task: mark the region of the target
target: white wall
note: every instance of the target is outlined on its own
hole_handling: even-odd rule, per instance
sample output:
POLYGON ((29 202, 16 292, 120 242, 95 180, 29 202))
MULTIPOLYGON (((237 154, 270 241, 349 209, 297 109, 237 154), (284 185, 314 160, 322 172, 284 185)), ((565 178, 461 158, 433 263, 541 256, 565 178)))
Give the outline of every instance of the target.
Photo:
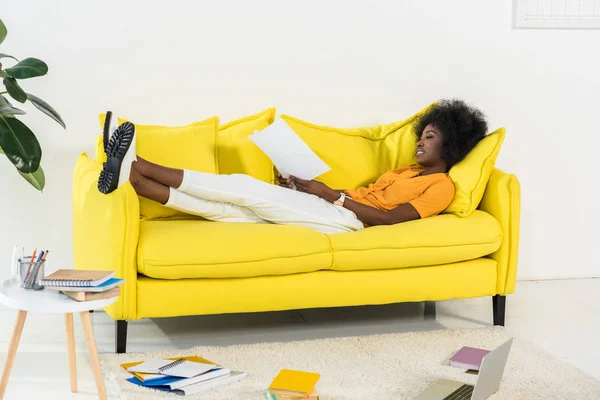
POLYGON ((11 246, 15 243, 51 248, 49 269, 72 266, 71 174, 75 160, 81 151, 92 153, 95 134, 99 133, 96 114, 109 108, 136 121, 161 124, 185 124, 218 114, 225 121, 273 106, 284 112, 318 123, 347 127, 399 120, 437 99, 451 96, 469 100, 489 115, 491 130, 504 125, 509 133, 496 165, 517 175, 522 183, 522 218, 519 279, 599 276, 598 229, 600 222, 597 157, 599 144, 600 31, 512 30, 511 1, 308 1, 101 1, 21 1, 4 4, 0 13, 10 33, 0 51, 20 57, 33 56, 46 60, 51 70, 47 76, 22 83, 27 90, 43 98, 59 110, 68 126, 67 132, 37 112, 23 118, 38 135, 44 150, 43 163, 47 176, 47 189, 40 195, 23 181, 3 156, 0 160, 1 187, 0 210, 0 256, 7 268, 0 268, 0 278, 7 277, 11 246))

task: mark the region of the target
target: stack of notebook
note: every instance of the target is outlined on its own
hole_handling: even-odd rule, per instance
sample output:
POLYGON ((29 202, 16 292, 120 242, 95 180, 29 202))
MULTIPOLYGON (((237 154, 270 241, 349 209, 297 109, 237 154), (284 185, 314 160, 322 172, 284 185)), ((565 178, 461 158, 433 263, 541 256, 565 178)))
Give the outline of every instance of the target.
POLYGON ((61 269, 44 278, 39 282, 47 289, 61 291, 59 292, 78 301, 88 301, 116 297, 120 295, 120 287, 124 279, 114 278, 115 271, 99 271, 83 270, 61 269))
POLYGON ((270 385, 265 395, 266 400, 319 400, 319 396, 314 387, 320 378, 320 374, 292 370, 282 369, 270 385))
POLYGON ((126 381, 150 389, 165 391, 185 396, 203 392, 216 387, 241 380, 246 377, 246 373, 231 370, 198 356, 187 356, 178 358, 158 359, 122 364, 120 365, 134 376, 126 381))

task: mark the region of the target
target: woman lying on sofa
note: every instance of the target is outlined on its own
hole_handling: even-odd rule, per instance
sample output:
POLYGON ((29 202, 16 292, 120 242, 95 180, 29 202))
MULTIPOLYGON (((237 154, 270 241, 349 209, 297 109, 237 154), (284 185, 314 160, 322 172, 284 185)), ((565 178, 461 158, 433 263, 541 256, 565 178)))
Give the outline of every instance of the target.
POLYGON ((366 226, 389 225, 437 215, 449 206, 454 196, 454 185, 448 174, 449 169, 464 158, 486 134, 487 124, 484 113, 458 100, 444 100, 431 108, 414 123, 414 130, 418 137, 416 152, 416 164, 387 172, 367 187, 350 190, 335 190, 320 182, 303 180, 295 177, 279 178, 279 185, 273 185, 242 174, 222 175, 170 168, 152 163, 135 155, 135 126, 128 122, 117 127, 111 135, 106 148, 107 158, 97 186, 102 193, 110 193, 129 179, 137 194, 177 210, 203 217, 209 220, 224 222, 271 223, 304 226, 326 233, 348 232, 362 229, 366 226), (294 185, 297 190, 290 190, 294 185))

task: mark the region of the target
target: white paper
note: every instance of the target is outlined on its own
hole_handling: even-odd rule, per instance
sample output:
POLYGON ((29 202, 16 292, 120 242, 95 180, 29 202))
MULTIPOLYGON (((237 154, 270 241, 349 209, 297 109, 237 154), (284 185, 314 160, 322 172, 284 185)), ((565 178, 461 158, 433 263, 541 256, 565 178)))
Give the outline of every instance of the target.
POLYGON ((258 131, 248 137, 272 160, 276 168, 281 173, 282 177, 286 178, 290 175, 307 180, 311 180, 332 169, 321 160, 284 120, 278 118, 271 125, 259 132, 258 131))
POLYGON ((231 371, 227 368, 221 368, 211 371, 207 372, 198 376, 173 382, 169 384, 171 390, 177 389, 194 384, 230 374, 231 371))
POLYGON ((131 372, 146 373, 158 373, 159 368, 161 368, 169 364, 174 362, 174 360, 154 359, 145 362, 136 366, 128 368, 127 371, 131 372))
POLYGON ((182 387, 183 388, 176 389, 171 392, 177 394, 186 396, 206 391, 210 389, 218 387, 226 384, 235 382, 241 380, 245 378, 247 374, 245 372, 231 371, 230 374, 218 377, 202 382, 182 387))

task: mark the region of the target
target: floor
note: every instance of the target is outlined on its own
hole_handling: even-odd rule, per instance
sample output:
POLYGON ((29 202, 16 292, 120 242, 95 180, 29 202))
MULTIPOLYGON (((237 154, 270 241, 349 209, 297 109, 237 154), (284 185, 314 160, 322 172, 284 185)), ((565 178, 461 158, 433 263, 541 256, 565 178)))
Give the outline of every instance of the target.
MULTIPOLYGON (((129 323, 128 352, 135 352, 187 348, 197 345, 220 345, 293 340, 467 327, 478 327, 492 325, 491 297, 438 302, 436 321, 424 321, 422 303, 330 309, 317 309, 266 313, 177 318, 136 321, 129 323)), ((555 356, 600 379, 600 343, 597 338, 600 327, 600 303, 597 295, 600 291, 600 279, 565 280, 518 282, 515 293, 507 298, 506 329, 516 336, 530 340, 555 356)), ((70 394, 63 317, 59 315, 30 314, 27 318, 5 399, 9 400, 32 398, 59 399, 98 399, 81 327, 77 317, 75 329, 78 368, 79 394, 70 394)), ((112 352, 114 348, 114 323, 104 312, 95 312, 92 319, 100 352, 112 352)), ((4 364, 6 352, 16 316, 15 310, 0 306, 0 365, 4 364)))

